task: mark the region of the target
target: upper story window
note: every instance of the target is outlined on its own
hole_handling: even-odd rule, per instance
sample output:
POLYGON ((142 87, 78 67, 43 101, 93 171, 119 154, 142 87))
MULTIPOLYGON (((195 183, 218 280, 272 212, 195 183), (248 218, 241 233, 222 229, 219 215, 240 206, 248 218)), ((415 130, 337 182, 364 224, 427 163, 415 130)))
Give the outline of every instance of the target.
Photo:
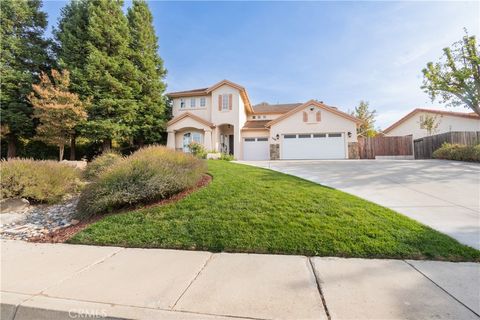
POLYGON ((185 99, 180 99, 180 107, 181 109, 185 108, 185 99))
POLYGON ((222 110, 229 110, 229 95, 225 95, 227 94, 223 95, 222 96, 222 110))
POLYGON ((205 107, 206 105, 206 99, 205 97, 201 97, 200 100, 200 107, 205 107))
POLYGON ((191 108, 195 108, 196 104, 196 100, 195 98, 191 98, 190 101, 190 106, 191 108))

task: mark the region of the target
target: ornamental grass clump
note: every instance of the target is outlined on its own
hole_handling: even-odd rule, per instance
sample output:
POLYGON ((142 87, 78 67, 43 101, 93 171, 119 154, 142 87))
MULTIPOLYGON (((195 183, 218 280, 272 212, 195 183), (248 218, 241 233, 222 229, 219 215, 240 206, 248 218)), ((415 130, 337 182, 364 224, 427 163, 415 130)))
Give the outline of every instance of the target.
POLYGON ((40 161, 29 159, 11 159, 7 161, 1 161, 1 188, 0 195, 1 199, 14 198, 24 198, 36 202, 50 204, 60 202, 66 195, 78 192, 82 185, 80 171, 72 166, 55 161, 49 160, 40 161))
POLYGON ((113 152, 107 152, 103 154, 94 158, 92 162, 88 163, 88 164, 84 172, 84 177, 88 180, 93 180, 99 177, 101 173, 114 165, 114 164, 122 159, 122 157, 120 154, 113 152))
POLYGON ((97 179, 88 185, 83 191, 80 198, 77 212, 81 218, 91 217, 96 215, 105 213, 128 206, 145 204, 164 199, 194 186, 206 171, 206 166, 204 162, 191 155, 171 150, 161 146, 152 146, 141 149, 128 157, 121 159, 99 175, 97 179))

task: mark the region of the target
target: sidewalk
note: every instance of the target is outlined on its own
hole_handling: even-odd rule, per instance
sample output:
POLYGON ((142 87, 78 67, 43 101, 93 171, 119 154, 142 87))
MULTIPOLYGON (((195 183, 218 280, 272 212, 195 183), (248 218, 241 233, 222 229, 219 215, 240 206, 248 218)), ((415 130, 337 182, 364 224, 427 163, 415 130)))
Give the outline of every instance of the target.
POLYGON ((154 249, 133 249, 57 244, 35 244, 17 241, 1 241, 1 319, 71 319, 78 318, 163 319, 396 319, 478 319, 480 312, 480 264, 421 261, 351 259, 276 255, 236 254, 154 249))

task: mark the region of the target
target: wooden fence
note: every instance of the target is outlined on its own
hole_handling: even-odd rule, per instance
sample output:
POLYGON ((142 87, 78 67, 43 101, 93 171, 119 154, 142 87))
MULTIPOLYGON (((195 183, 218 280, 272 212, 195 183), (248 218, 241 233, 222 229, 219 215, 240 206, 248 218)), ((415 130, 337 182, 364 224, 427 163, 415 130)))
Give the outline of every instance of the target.
POLYGON ((431 159, 433 152, 439 148, 445 142, 454 144, 473 145, 480 143, 480 131, 465 131, 463 132, 457 131, 450 132, 429 136, 414 140, 414 149, 415 159, 431 159))
POLYGON ((360 159, 374 159, 378 156, 413 156, 413 147, 412 136, 410 135, 408 136, 381 136, 365 138, 358 138, 359 155, 360 159))

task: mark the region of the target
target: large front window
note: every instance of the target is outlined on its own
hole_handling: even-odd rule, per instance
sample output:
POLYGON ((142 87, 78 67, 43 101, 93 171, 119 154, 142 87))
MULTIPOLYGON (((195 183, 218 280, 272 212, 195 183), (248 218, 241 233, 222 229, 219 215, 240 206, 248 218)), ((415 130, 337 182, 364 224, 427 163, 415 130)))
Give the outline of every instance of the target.
POLYGON ((191 151, 190 150, 189 146, 191 142, 202 143, 202 134, 198 132, 188 132, 183 135, 183 151, 188 153, 191 151))

